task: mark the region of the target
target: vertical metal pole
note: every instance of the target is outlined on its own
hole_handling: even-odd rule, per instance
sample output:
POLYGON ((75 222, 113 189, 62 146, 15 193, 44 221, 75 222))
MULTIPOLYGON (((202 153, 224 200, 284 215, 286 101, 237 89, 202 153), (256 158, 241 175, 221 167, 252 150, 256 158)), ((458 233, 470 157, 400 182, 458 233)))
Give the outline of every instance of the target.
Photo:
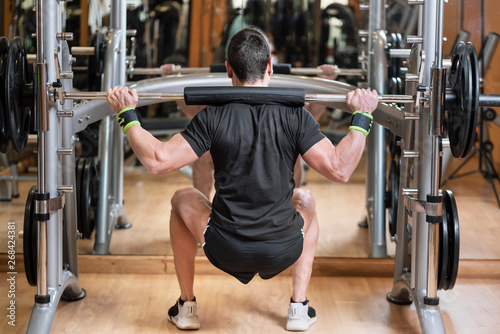
MULTIPOLYGON (((367 163, 367 219, 370 232, 371 257, 382 257, 387 257, 385 229, 385 205, 384 201, 385 193, 386 158, 385 147, 385 128, 375 123, 368 138, 367 163)), ((386 43, 386 39, 384 31, 385 27, 385 0, 370 1, 369 26, 369 32, 368 55, 370 67, 368 78, 369 87, 376 90, 381 94, 385 93, 385 82, 387 74, 386 60, 385 56, 381 56, 386 43)))
MULTIPOLYGON (((439 194, 439 174, 440 168, 439 153, 440 125, 441 121, 440 117, 444 109, 444 96, 446 87, 445 80, 446 75, 442 65, 443 4, 443 0, 438 0, 436 4, 437 12, 435 23, 436 27, 435 33, 436 37, 435 44, 435 53, 432 82, 432 90, 430 108, 430 121, 429 128, 430 140, 432 145, 431 150, 430 172, 431 180, 429 196, 427 197, 429 202, 440 207, 441 201, 439 194)), ((429 221, 428 241, 427 284, 427 291, 425 303, 433 305, 437 305, 438 301, 437 294, 438 251, 439 230, 437 221, 429 221)), ((441 212, 438 210, 431 215, 436 218, 441 218, 441 212)))
MULTIPOLYGON (((77 234, 77 216, 76 193, 78 189, 74 187, 72 192, 67 192, 66 195, 64 212, 65 222, 65 238, 66 242, 64 254, 68 257, 62 260, 68 265, 68 270, 72 272, 75 276, 79 276, 78 257, 77 234)), ((76 185, 75 178, 75 153, 62 156, 62 180, 65 185, 76 185)), ((64 117, 61 121, 61 133, 62 147, 69 148, 74 148, 74 139, 75 141, 73 121, 72 117, 64 117)), ((67 72, 71 71, 72 58, 66 43, 66 47, 62 48, 61 65, 61 70, 67 72)), ((72 112, 73 100, 67 99, 61 109, 65 112, 72 112)), ((73 79, 62 79, 63 85, 66 91, 72 91, 73 83, 73 79)))
MULTIPOLYGON (((421 114, 418 131, 419 135, 419 140, 417 141, 419 156, 415 161, 418 178, 419 199, 423 201, 427 201, 427 195, 431 193, 431 185, 429 181, 432 173, 431 161, 432 151, 432 138, 429 134, 430 116, 428 109, 424 106, 421 110, 421 114)), ((426 215, 421 213, 417 213, 415 221, 414 231, 416 235, 413 238, 413 253, 415 260, 412 264, 412 275, 414 275, 414 279, 413 283, 416 290, 425 291, 427 287, 428 243, 429 225, 426 220, 426 215)), ((422 73, 422 80, 421 85, 425 87, 431 87, 431 69, 436 50, 436 0, 426 0, 423 5, 421 32, 423 39, 422 49, 425 53, 425 62, 420 70, 422 73)))
MULTIPOLYGON (((111 28, 121 32, 118 36, 119 42, 117 46, 116 54, 118 58, 114 68, 114 80, 113 85, 124 85, 126 80, 126 71, 125 67, 126 53, 126 2, 114 0, 113 5, 116 9, 113 16, 111 18, 111 28)), ((119 206, 123 206, 123 164, 124 156, 123 147, 124 135, 120 128, 115 123, 114 130, 114 140, 112 153, 114 152, 113 160, 115 173, 113 173, 114 181, 114 185, 113 192, 115 200, 115 204, 119 206)))
MULTIPOLYGON (((38 188, 37 193, 42 194, 46 193, 45 174, 45 150, 46 132, 48 128, 47 121, 46 81, 46 67, 44 63, 45 58, 44 39, 45 34, 44 27, 44 5, 42 0, 38 0, 36 4, 37 20, 37 60, 40 83, 38 87, 36 109, 36 114, 39 119, 38 148, 38 173, 37 178, 38 188)), ((47 276, 47 221, 38 221, 38 244, 37 267, 37 295, 35 298, 41 301, 49 302, 47 276)))
MULTIPOLYGON (((101 122, 99 139, 100 175, 98 212, 94 253, 99 254, 109 254, 109 246, 113 224, 118 217, 119 212, 126 218, 126 213, 122 210, 123 200, 123 134, 112 116, 106 118, 101 122)), ((116 85, 124 85, 126 80, 125 61, 126 52, 125 48, 126 42, 126 2, 117 0, 113 0, 111 8, 109 41, 107 46, 105 68, 103 82, 103 89, 111 88, 116 85)))

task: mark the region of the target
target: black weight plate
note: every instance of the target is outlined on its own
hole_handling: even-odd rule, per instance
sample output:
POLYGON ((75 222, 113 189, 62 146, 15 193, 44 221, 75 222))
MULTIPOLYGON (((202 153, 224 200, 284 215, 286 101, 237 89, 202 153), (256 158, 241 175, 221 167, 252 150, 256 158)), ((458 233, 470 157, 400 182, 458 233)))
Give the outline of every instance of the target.
MULTIPOLYGON (((439 235, 438 258, 438 278, 437 276, 438 281, 437 288, 442 289, 444 288, 447 274, 448 266, 448 260, 449 262, 448 253, 449 247, 448 224, 450 223, 447 216, 443 213, 442 217, 442 221, 439 225, 439 235)), ((443 210, 444 212, 444 204, 443 206, 443 210)))
POLYGON ((90 239, 90 238, 95 226, 96 216, 95 194, 98 190, 97 187, 96 168, 93 158, 88 158, 83 171, 82 184, 82 188, 80 193, 81 197, 80 201, 82 209, 82 215, 81 213, 83 230, 82 232, 85 239, 90 239))
POLYGON ((390 167, 389 174, 388 192, 390 197, 389 201, 390 201, 388 208, 388 217, 389 229, 391 236, 396 235, 397 229, 397 217, 398 209, 399 187, 399 166, 397 162, 393 160, 390 167))
POLYGON ((404 94, 404 84, 401 78, 402 77, 397 77, 396 80, 397 78, 398 91, 399 93, 397 94, 404 94))
POLYGON ((474 70, 471 67, 471 61, 468 49, 465 43, 461 42, 454 47, 451 58, 452 64, 450 70, 449 83, 456 98, 455 104, 449 107, 445 121, 446 126, 450 142, 450 146, 453 156, 461 159, 464 155, 470 134, 471 121, 471 111, 473 107, 473 102, 475 98, 474 93, 475 86, 473 82, 476 78, 472 78, 474 70))
POLYGON ((21 38, 17 37, 11 43, 9 52, 6 63, 5 82, 4 92, 5 96, 5 106, 10 135, 10 139, 13 148, 17 153, 22 153, 26 147, 29 131, 30 111, 30 107, 23 104, 23 98, 22 94, 24 86, 28 83, 27 61, 23 42, 21 38))
POLYGON ((458 213, 454 196, 450 190, 443 191, 443 220, 446 215, 448 234, 448 261, 446 275, 444 282, 443 289, 448 290, 453 288, 457 278, 459 262, 460 240, 459 224, 458 213))
POLYGON ((23 232, 23 241, 24 263, 25 272, 28 283, 32 286, 37 286, 37 263, 38 241, 38 228, 37 223, 35 220, 35 205, 34 196, 36 192, 36 186, 32 186, 27 197, 25 208, 23 232))
POLYGON ((94 55, 90 56, 88 60, 87 76, 88 82, 88 87, 89 91, 101 91, 101 82, 102 76, 104 69, 104 63, 105 45, 104 36, 98 29, 92 36, 90 42, 90 46, 94 46, 94 55))
POLYGON ((5 74, 6 60, 8 55, 9 49, 9 42, 7 38, 1 36, 0 41, 0 151, 6 154, 10 142, 9 135, 9 128, 7 124, 7 118, 5 104, 5 88, 4 90, 5 74))
POLYGON ((75 188, 76 195, 77 217, 77 228, 80 233, 83 233, 83 220, 81 214, 82 216, 82 207, 80 203, 81 197, 83 172, 85 164, 85 159, 83 158, 79 158, 75 163, 76 168, 75 175, 75 183, 76 181, 75 188))
POLYGON ((479 71, 477 54, 475 48, 472 43, 467 43, 466 46, 469 57, 470 62, 471 78, 472 83, 471 94, 471 108, 468 114, 469 116, 469 132, 465 146, 463 155, 461 156, 465 157, 469 154, 473 146, 475 138, 477 121, 479 109, 479 96, 480 92, 479 81, 479 71))

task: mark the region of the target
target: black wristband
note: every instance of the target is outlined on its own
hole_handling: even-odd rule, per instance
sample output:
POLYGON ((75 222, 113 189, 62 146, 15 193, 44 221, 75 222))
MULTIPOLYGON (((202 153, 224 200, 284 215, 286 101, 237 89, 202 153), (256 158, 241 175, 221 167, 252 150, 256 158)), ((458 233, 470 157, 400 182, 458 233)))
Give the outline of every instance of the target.
POLYGON ((357 130, 361 132, 366 136, 368 135, 371 129, 373 121, 373 117, 371 114, 364 112, 356 110, 353 114, 349 128, 350 129, 357 130))
POLYGON ((118 113, 116 117, 121 127, 123 132, 126 134, 127 130, 133 125, 141 125, 140 121, 139 120, 135 109, 133 108, 125 108, 118 113))

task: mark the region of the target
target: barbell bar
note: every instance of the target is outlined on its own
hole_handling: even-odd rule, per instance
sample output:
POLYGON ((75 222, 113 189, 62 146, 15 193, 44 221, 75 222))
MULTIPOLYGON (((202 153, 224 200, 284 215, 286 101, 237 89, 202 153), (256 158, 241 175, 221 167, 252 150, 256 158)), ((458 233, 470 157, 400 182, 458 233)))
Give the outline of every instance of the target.
MULTIPOLYGON (((165 73, 159 68, 131 68, 127 70, 127 75, 161 75, 165 73)), ((210 67, 181 67, 181 68, 173 70, 172 74, 180 74, 203 73, 210 73, 210 67)), ((322 69, 314 68, 291 68, 289 73, 296 75, 317 75, 323 73, 322 69)), ((343 76, 363 76, 367 74, 367 70, 357 69, 338 69, 334 71, 335 74, 343 76)))
MULTIPOLYGON (((185 98, 183 93, 145 92, 138 92, 137 94, 139 100, 158 100, 171 101, 182 100, 185 98)), ((94 92, 65 92, 62 94, 64 99, 87 100, 103 100, 107 99, 107 92, 96 91, 94 92)), ((305 101, 312 102, 346 102, 346 94, 305 94, 305 101)), ((414 102, 413 96, 409 95, 379 95, 379 102, 384 103, 410 103, 414 102)))

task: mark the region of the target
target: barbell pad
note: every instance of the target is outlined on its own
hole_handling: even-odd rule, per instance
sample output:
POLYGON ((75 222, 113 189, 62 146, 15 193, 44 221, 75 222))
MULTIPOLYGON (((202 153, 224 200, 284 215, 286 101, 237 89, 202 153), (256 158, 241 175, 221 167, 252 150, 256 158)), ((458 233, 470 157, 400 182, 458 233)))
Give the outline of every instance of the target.
POLYGON ((349 128, 349 130, 356 130, 362 132, 367 137, 371 129, 373 122, 373 117, 371 114, 357 110, 352 113, 353 114, 349 128))
POLYGON ((212 86, 208 87, 184 87, 184 99, 187 105, 222 105, 232 103, 239 103, 253 105, 271 104, 288 106, 293 107, 302 107, 305 103, 305 89, 299 88, 273 87, 258 87, 226 86, 212 86))
POLYGON ((133 108, 124 108, 116 116, 120 126, 121 126, 123 132, 125 135, 127 131, 131 126, 136 125, 141 125, 140 121, 139 120, 135 109, 133 108))
POLYGON ((291 68, 292 68, 291 64, 274 64, 273 67, 273 73, 278 74, 291 74, 291 68))
POLYGON ((225 67, 225 63, 217 63, 215 64, 211 64, 210 67, 210 73, 223 73, 227 72, 226 65, 225 67))

